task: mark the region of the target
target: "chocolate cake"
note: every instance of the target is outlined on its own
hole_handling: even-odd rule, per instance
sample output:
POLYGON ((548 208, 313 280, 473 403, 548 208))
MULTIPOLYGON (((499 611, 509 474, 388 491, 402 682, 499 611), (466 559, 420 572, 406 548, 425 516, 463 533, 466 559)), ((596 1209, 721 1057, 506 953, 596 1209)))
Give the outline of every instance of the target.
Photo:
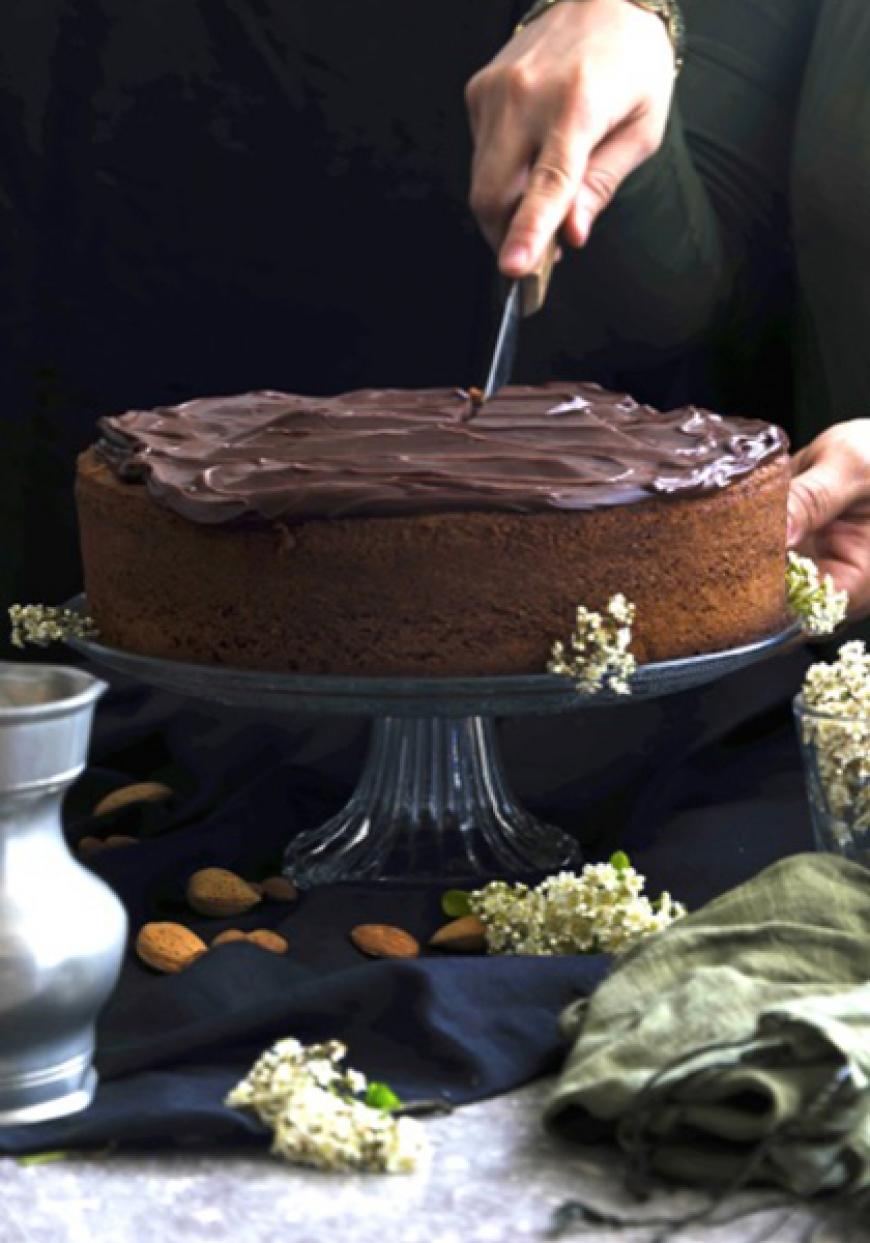
POLYGON ((104 418, 99 443, 79 458, 77 495, 88 604, 105 643, 163 657, 259 669, 360 675, 476 675, 544 672, 553 639, 569 636, 578 603, 599 609, 618 591, 637 605, 633 650, 641 662, 730 648, 778 631, 785 623, 785 525, 789 462, 785 435, 775 426, 691 408, 662 413, 588 383, 506 388, 477 411, 462 390, 367 390, 331 398, 309 398, 268 391, 104 418))

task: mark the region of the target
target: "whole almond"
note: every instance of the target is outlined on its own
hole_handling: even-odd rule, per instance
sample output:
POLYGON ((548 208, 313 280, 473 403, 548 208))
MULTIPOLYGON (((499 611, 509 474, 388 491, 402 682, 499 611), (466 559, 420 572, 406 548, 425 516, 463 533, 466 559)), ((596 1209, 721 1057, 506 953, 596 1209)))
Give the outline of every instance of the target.
POLYGON ((126 846, 139 844, 139 839, 133 836, 116 834, 118 835, 110 835, 104 839, 102 844, 104 849, 112 849, 126 846))
POLYGON ((224 944, 247 940, 247 934, 239 929, 227 929, 213 938, 211 942, 211 948, 224 944))
POLYGON ((273 901, 289 903, 295 902, 298 897, 298 890, 294 883, 283 876, 277 875, 268 878, 261 883, 260 887, 264 895, 273 901))
POLYGON ((381 924, 365 924, 354 927, 349 934, 354 945, 362 952, 370 957, 385 958, 410 958, 419 956, 420 946, 416 939, 409 933, 398 927, 381 924))
POLYGON ((110 814, 132 804, 139 802, 155 802, 164 800, 172 796, 172 790, 164 784, 156 782, 143 782, 128 785, 111 792, 99 801, 93 809, 93 816, 100 816, 110 814))
POLYGON ((260 895, 238 875, 226 869, 213 867, 199 870, 189 878, 186 889, 187 900, 192 909, 200 914, 218 917, 229 917, 245 913, 261 901, 260 895))
POLYGON ((482 953, 486 948, 485 926, 476 915, 466 915, 452 921, 438 929, 427 944, 431 947, 447 951, 463 953, 482 953))
POLYGON ((248 941, 266 950, 282 955, 288 951, 289 945, 285 938, 271 930, 265 929, 257 929, 247 934, 248 941))
POLYGON ((136 938, 135 949, 140 959, 155 970, 166 973, 179 973, 207 951, 207 946, 195 933, 182 925, 170 922, 151 922, 142 926, 136 938))
POLYGON ((95 836, 87 835, 81 838, 77 845, 77 849, 80 856, 85 857, 95 854, 105 849, 105 844, 103 840, 95 836))

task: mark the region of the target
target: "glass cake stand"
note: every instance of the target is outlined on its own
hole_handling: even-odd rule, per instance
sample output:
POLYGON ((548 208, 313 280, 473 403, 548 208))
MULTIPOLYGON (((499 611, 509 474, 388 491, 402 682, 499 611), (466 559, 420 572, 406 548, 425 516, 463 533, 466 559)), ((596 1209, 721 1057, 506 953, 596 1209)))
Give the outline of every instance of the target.
MULTIPOLYGON (((794 627, 759 642, 722 652, 640 666, 631 683, 631 696, 579 693, 567 679, 554 675, 451 678, 388 677, 374 678, 273 673, 152 658, 79 638, 68 641, 75 651, 98 664, 173 693, 240 708, 321 715, 361 715, 373 718, 369 752, 355 790, 344 808, 323 825, 293 837, 284 856, 284 873, 302 888, 347 880, 434 881, 463 884, 487 877, 523 876, 579 866, 583 861, 578 843, 562 830, 538 821, 514 799, 502 768, 494 728, 494 717, 573 712, 658 697, 705 684, 767 657, 791 642, 800 632, 794 627)), ((81 594, 67 606, 86 615, 87 601, 81 594)))

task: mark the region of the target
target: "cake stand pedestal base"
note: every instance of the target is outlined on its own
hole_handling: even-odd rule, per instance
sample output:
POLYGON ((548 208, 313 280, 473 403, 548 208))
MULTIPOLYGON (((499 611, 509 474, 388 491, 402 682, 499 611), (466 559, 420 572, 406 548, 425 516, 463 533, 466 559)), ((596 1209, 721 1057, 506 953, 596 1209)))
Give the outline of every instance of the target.
POLYGON ((368 756, 356 789, 345 807, 325 824, 295 837, 285 853, 285 873, 301 888, 338 881, 374 880, 479 883, 482 877, 529 874, 579 866, 583 861, 578 843, 563 831, 538 821, 514 800, 503 773, 492 720, 479 716, 456 718, 418 718, 386 717, 374 720, 368 756))

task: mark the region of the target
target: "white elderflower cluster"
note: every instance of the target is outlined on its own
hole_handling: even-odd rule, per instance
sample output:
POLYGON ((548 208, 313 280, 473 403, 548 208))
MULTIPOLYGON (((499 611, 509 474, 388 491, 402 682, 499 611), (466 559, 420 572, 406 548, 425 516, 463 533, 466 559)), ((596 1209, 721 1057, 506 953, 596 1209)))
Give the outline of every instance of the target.
POLYGON ((806 633, 818 636, 830 634, 845 620, 848 604, 848 593, 844 590, 837 590, 830 574, 820 577, 818 568, 812 560, 791 551, 788 555, 786 574, 786 587, 789 607, 806 633))
POLYGON ((575 627, 567 645, 561 641, 554 642, 547 668, 549 672, 571 678, 579 691, 593 695, 605 687, 618 694, 630 694, 629 680, 636 670, 636 660, 629 650, 636 607, 620 593, 611 597, 603 614, 581 606, 577 609, 575 627))
POLYGON ((343 1098, 318 1087, 311 1081, 300 1080, 283 1100, 282 1109, 274 1124, 273 1152, 291 1162, 332 1170, 392 1173, 410 1172, 415 1168, 424 1148, 421 1124, 410 1118, 395 1118, 356 1099, 343 1098))
POLYGON ((862 641, 855 640, 842 645, 834 663, 817 662, 807 671, 802 690, 802 703, 809 711, 799 716, 802 741, 810 750, 810 792, 825 825, 837 845, 841 847, 857 843, 870 828, 870 658, 862 641))
POLYGON ((563 955, 594 952, 621 953, 646 936, 663 930, 687 911, 665 891, 654 903, 643 894, 644 879, 620 852, 608 863, 586 864, 579 875, 566 871, 547 878, 534 889, 521 883, 494 882, 468 896, 470 911, 484 923, 488 954, 563 955))
POLYGON ((69 638, 92 638, 97 636, 97 629, 91 618, 65 608, 35 604, 26 605, 14 604, 8 609, 11 625, 11 644, 22 649, 28 642, 42 647, 69 638))
POLYGON ((335 1171, 406 1172, 414 1169, 425 1150, 425 1136, 419 1123, 409 1118, 391 1116, 390 1109, 399 1102, 384 1085, 368 1084, 363 1073, 339 1067, 347 1048, 337 1040, 305 1047, 297 1040, 289 1038, 277 1042, 261 1056, 244 1079, 228 1094, 225 1103, 232 1108, 249 1109, 274 1130, 272 1152, 293 1163, 335 1171), (371 1104, 363 1097, 386 1100, 386 1108, 371 1104))

